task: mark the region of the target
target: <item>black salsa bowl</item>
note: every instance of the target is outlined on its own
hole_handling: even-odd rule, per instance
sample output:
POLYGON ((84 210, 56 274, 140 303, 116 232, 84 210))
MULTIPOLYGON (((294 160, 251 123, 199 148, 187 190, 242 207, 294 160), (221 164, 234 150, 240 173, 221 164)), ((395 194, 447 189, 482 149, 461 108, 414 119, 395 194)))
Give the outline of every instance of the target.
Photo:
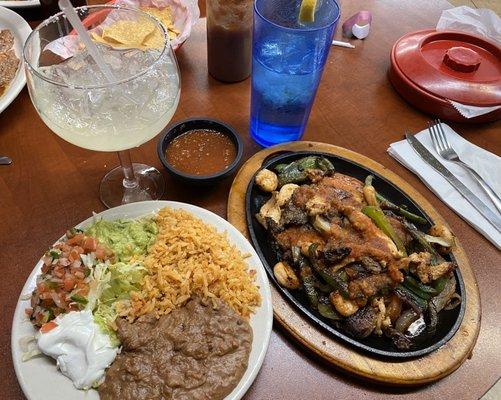
MULTIPOLYGON (((270 279, 281 294, 285 298, 314 325, 329 333, 335 339, 340 340, 367 354, 399 359, 422 357, 436 350, 448 342, 458 330, 464 315, 466 303, 466 296, 464 284, 459 268, 454 269, 454 276, 456 280, 456 291, 461 297, 461 305, 451 310, 442 310, 438 316, 439 320, 434 335, 425 331, 413 339, 414 344, 411 350, 403 351, 396 349, 389 338, 372 335, 363 339, 354 338, 335 326, 335 324, 309 308, 308 301, 302 291, 289 290, 279 285, 273 274, 273 266, 279 261, 279 256, 268 233, 255 217, 264 203, 269 199, 270 195, 262 191, 255 183, 255 177, 258 170, 249 183, 246 193, 246 214, 247 226, 252 243, 261 259, 270 279)), ((407 206, 409 211, 425 218, 429 222, 424 228, 429 229, 433 224, 431 219, 417 204, 395 185, 377 173, 359 164, 344 158, 327 153, 302 151, 273 154, 263 161, 262 168, 272 169, 276 165, 282 163, 288 163, 309 155, 324 156, 332 162, 337 172, 357 178, 363 182, 368 174, 375 175, 374 184, 376 190, 393 203, 407 206)), ((450 255, 444 258, 455 261, 454 256, 450 255)))

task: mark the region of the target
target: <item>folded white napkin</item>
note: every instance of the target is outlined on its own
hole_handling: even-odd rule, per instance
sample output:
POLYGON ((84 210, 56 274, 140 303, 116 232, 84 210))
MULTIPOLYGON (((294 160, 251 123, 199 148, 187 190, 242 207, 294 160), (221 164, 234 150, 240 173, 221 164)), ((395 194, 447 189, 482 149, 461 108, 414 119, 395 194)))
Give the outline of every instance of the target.
MULTIPOLYGON (((501 234, 465 199, 461 195, 451 184, 429 165, 423 161, 405 139, 390 145, 388 153, 398 161, 417 175, 434 193, 460 216, 492 242, 497 248, 501 250, 501 234)), ((450 143, 463 161, 471 166, 491 187, 499 195, 501 191, 501 158, 465 140, 447 125, 443 123, 442 125, 450 143)), ((417 139, 453 174, 487 205, 496 214, 496 209, 488 197, 467 170, 453 163, 444 160, 436 153, 427 129, 416 134, 417 139)))

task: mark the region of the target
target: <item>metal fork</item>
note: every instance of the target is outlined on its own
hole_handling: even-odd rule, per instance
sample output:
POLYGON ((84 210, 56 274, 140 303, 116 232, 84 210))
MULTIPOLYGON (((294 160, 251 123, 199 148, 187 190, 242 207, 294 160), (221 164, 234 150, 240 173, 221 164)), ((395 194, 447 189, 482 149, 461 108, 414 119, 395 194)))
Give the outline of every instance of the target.
POLYGON ((440 156, 446 160, 457 164, 468 170, 491 200, 499 212, 501 213, 501 199, 481 176, 472 168, 461 160, 456 152, 452 147, 449 142, 439 119, 438 119, 433 122, 428 122, 428 130, 435 149, 440 156))

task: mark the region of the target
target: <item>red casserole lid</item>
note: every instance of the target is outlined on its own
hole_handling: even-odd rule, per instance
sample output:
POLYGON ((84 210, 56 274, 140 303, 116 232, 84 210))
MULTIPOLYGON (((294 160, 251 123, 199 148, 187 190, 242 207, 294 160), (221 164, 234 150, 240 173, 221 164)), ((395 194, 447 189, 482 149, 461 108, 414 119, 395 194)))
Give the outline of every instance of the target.
MULTIPOLYGON (((447 100, 451 100, 468 105, 480 107, 496 106, 501 104, 501 49, 494 44, 482 38, 464 32, 424 30, 406 34, 397 41, 393 47, 391 54, 390 80, 400 94, 417 107, 433 114, 458 121, 467 120, 457 112, 447 100)), ((475 118, 483 121, 496 119, 501 116, 500 110, 475 118)))

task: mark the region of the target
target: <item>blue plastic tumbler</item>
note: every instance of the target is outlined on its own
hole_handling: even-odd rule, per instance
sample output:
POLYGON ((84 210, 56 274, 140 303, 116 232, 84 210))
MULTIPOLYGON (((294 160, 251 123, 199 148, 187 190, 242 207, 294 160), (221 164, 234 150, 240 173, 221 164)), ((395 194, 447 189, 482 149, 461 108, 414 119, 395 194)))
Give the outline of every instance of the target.
POLYGON ((300 139, 304 131, 332 41, 335 28, 340 15, 340 9, 335 0, 318 0, 314 22, 302 25, 298 20, 301 0, 255 0, 254 11, 251 105, 250 128, 251 135, 255 141, 264 146, 270 146, 276 144, 300 139))

